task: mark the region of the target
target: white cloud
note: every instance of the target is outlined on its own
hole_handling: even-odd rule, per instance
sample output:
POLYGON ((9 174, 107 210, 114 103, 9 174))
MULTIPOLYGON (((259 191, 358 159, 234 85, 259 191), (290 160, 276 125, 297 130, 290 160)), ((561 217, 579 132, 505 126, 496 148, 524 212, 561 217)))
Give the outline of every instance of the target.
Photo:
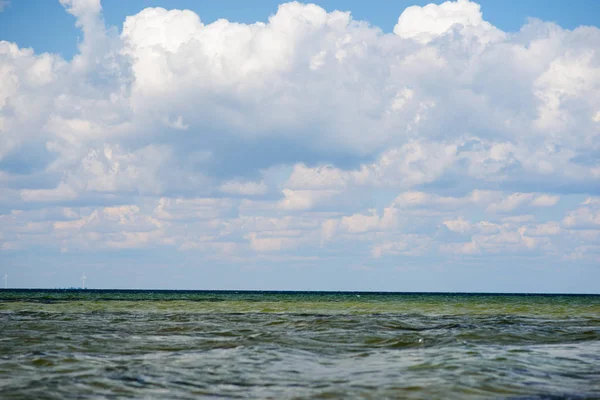
POLYGON ((561 228, 559 223, 555 222, 546 222, 548 223, 540 224, 536 225, 531 228, 528 227, 525 231, 527 235, 532 236, 543 236, 556 235, 561 232, 561 228))
POLYGON ((302 164, 296 164, 286 184, 287 187, 291 189, 310 189, 340 189, 345 187, 349 179, 349 175, 343 171, 332 166, 328 165, 322 167, 310 168, 302 164))
POLYGON ((466 232, 471 229, 471 224, 463 219, 461 218, 462 219, 444 221, 443 224, 449 229, 454 232, 459 232, 461 233, 466 232))
MULTIPOLYGON (((79 159, 74 160, 74 165, 67 165, 74 170, 66 173, 56 189, 50 189, 22 190, 21 197, 26 201, 50 201, 71 200, 76 198, 83 193, 109 194, 116 192, 124 193, 135 192, 142 194, 160 194, 163 190, 164 183, 157 179, 156 173, 170 157, 170 153, 168 149, 152 145, 142 148, 131 153, 123 152, 119 146, 104 145, 101 149, 90 149, 86 155, 79 159)), ((48 167, 55 170, 65 169, 66 166, 57 163, 48 167)))
POLYGON ((567 214, 563 220, 563 223, 566 227, 574 229, 600 229, 600 198, 596 197, 590 197, 581 203, 581 207, 578 208, 567 213, 567 214))
POLYGON ((553 206, 557 204, 560 198, 560 196, 550 195, 540 195, 536 197, 535 197, 531 203, 533 206, 548 207, 553 206))
POLYGON ((381 258, 385 256, 401 256, 416 257, 424 255, 431 251, 433 242, 431 238, 425 235, 411 234, 401 234, 397 240, 387 240, 380 244, 375 244, 371 249, 371 255, 375 258, 381 258))
POLYGON ((514 193, 505 197, 501 201, 491 204, 488 208, 489 211, 494 212, 510 212, 516 209, 527 205, 537 207, 550 207, 556 205, 561 196, 542 194, 536 195, 536 193, 514 193))
POLYGON ((488 208, 489 211, 496 212, 506 212, 511 211, 518 207, 532 202, 534 198, 534 193, 514 193, 497 203, 491 204, 488 208))
POLYGON ((596 194, 600 176, 600 97, 599 28, 585 26, 570 30, 532 19, 516 33, 505 34, 485 20, 478 4, 465 0, 404 9, 391 35, 352 17, 349 12, 328 12, 315 4, 283 3, 267 21, 247 24, 221 19, 207 24, 194 12, 150 7, 126 18, 119 34, 105 27, 99 0, 60 0, 84 33, 77 56, 70 62, 52 54, 40 54, 5 41, 0 41, 0 208, 2 249, 26 248, 40 242, 60 249, 161 246, 241 259, 266 253, 302 257, 320 250, 334 257, 374 257, 383 261, 396 257, 520 255, 554 256, 560 251, 577 256, 591 249, 599 223, 596 194), (589 196, 577 209, 562 211, 570 196, 589 196), (70 209, 70 214, 55 215, 54 209, 70 209))
POLYGON ((23 200, 29 202, 33 201, 46 202, 55 202, 59 201, 72 200, 77 198, 77 194, 75 190, 74 190, 65 183, 60 183, 59 186, 53 189, 35 189, 31 190, 27 189, 21 191, 21 196, 23 200))
MULTIPOLYGON (((455 197, 441 196, 433 194, 429 194, 424 192, 404 192, 397 197, 394 202, 394 205, 400 208, 411 207, 421 207, 425 208, 429 207, 449 209, 456 209, 472 202, 472 195, 465 197, 455 197)), ((479 197, 479 192, 475 194, 479 197)))
POLYGON ((375 210, 371 210, 371 215, 357 214, 341 218, 341 227, 349 232, 354 233, 358 233, 367 232, 376 229, 378 229, 380 222, 379 216, 376 214, 375 210))
MULTIPOLYGON (((571 112, 565 105, 571 101, 584 97, 597 103, 600 98, 595 91, 600 85, 600 72, 597 66, 597 55, 589 49, 574 49, 566 54, 552 61, 547 70, 534 81, 536 96, 540 99, 539 116, 536 122, 540 129, 550 132, 560 129, 568 129, 578 125, 578 120, 586 120, 571 112)), ((593 117, 596 110, 588 108, 587 113, 593 117)))
POLYGON ((340 194, 341 192, 333 190, 299 190, 283 189, 284 198, 278 203, 278 207, 285 210, 308 210, 313 208, 321 202, 327 201, 340 194))
POLYGON ((374 258, 379 258, 387 254, 397 255, 402 253, 406 248, 408 246, 407 243, 401 241, 399 242, 386 242, 382 244, 374 246, 372 250, 372 254, 374 258))
POLYGON ((234 195, 253 196, 262 195, 266 193, 269 187, 262 181, 258 183, 254 182, 248 182, 228 181, 220 186, 220 191, 227 194, 234 195))
POLYGON ((277 252, 294 247, 298 245, 298 240, 294 238, 284 237, 258 237, 257 233, 252 232, 245 237, 250 241, 250 247, 257 252, 262 253, 277 252))
POLYGON ((172 120, 168 118, 164 118, 163 121, 165 125, 174 129, 179 130, 184 130, 182 131, 188 130, 190 126, 184 123, 183 120, 182 116, 178 116, 172 120))
POLYGON ((325 242, 331 240, 336 232, 339 222, 333 219, 328 219, 322 223, 321 230, 321 245, 323 246, 325 242))
POLYGON ((476 254, 480 252, 478 243, 471 241, 466 243, 457 243, 443 244, 440 249, 442 252, 449 253, 465 255, 469 255, 476 254))
POLYGON ((394 29, 394 33, 403 38, 411 38, 423 43, 427 43, 436 38, 456 28, 462 35, 475 37, 484 43, 493 40, 500 40, 504 38, 504 34, 488 22, 483 20, 479 4, 466 0, 458 0, 456 1, 447 1, 439 5, 429 4, 423 7, 417 6, 410 6, 402 12, 394 29))

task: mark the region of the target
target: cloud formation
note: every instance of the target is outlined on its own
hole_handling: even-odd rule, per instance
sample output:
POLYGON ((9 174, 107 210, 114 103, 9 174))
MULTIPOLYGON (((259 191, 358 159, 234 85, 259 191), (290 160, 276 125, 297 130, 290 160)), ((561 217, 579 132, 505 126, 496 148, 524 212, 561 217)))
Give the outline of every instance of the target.
POLYGON ((165 251, 188 252, 233 262, 269 255, 311 259, 315 263, 356 258, 389 265, 403 260, 502 257, 599 261, 600 109, 600 28, 583 26, 570 31, 552 23, 531 19, 517 32, 503 32, 484 19, 479 4, 466 0, 402 9, 392 34, 353 18, 349 12, 328 12, 315 4, 285 3, 265 22, 246 24, 221 19, 206 25, 194 11, 148 8, 128 17, 120 28, 105 27, 100 0, 59 0, 84 34, 77 55, 71 62, 55 54, 38 54, 15 43, 0 41, 0 246, 3 251, 25 251, 33 246, 66 252, 161 246, 165 251))

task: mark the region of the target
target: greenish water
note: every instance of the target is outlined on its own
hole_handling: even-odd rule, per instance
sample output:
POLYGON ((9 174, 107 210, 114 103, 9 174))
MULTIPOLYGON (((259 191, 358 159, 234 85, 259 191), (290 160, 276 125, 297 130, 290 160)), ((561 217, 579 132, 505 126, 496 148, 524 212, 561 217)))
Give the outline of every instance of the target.
POLYGON ((179 399, 210 397, 233 398, 420 398, 516 398, 521 399, 600 398, 600 296, 528 295, 241 292, 92 291, 0 290, 0 399, 142 398, 179 399))

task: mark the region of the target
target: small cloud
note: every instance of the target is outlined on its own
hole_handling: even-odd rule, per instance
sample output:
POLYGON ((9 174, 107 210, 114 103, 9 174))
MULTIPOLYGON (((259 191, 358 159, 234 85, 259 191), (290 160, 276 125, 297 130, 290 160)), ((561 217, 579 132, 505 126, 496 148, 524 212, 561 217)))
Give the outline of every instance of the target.
POLYGON ((535 198, 531 203, 533 206, 548 207, 556 205, 560 198, 559 196, 544 195, 540 195, 535 198))
POLYGON ((486 210, 493 212, 510 212, 521 207, 527 206, 542 207, 550 207, 556 205, 560 198, 560 196, 556 196, 543 194, 537 195, 534 193, 514 193, 504 198, 500 202, 494 203, 489 206, 486 210))
POLYGON ((514 193, 509 196, 505 198, 501 201, 490 205, 486 210, 493 212, 508 212, 512 211, 517 208, 530 202, 534 195, 531 193, 514 193))
POLYGON ((443 245, 441 247, 441 251, 444 252, 449 253, 466 255, 475 254, 479 253, 479 246, 475 241, 471 241, 466 243, 455 243, 443 245))
POLYGON ((504 34, 484 19, 479 4, 467 0, 454 2, 448 1, 439 5, 430 4, 423 7, 417 6, 412 6, 405 9, 398 19, 398 23, 394 27, 394 33, 403 38, 411 38, 423 44, 428 43, 437 37, 445 34, 455 28, 463 34, 471 33, 483 42, 503 38, 504 34))
POLYGON ((341 222, 341 226, 348 232, 353 233, 362 233, 367 232, 379 229, 380 219, 375 210, 371 208, 371 215, 359 214, 355 214, 350 216, 346 216, 342 218, 341 222))
POLYGON ((321 246, 323 246, 325 242, 331 240, 336 232, 338 225, 338 221, 337 221, 333 219, 329 219, 325 221, 324 221, 321 226, 321 246))
POLYGON ((327 52, 323 50, 313 57, 311 58, 309 68, 314 71, 320 69, 325 63, 325 59, 327 55, 327 52))
POLYGON ((600 198, 596 197, 590 197, 581 203, 581 207, 568 213, 562 221, 565 227, 575 229, 584 229, 588 228, 595 229, 600 225, 600 198))
POLYGON ((58 187, 53 189, 26 189, 21 191, 21 197, 24 201, 29 202, 53 202, 73 200, 77 197, 77 193, 68 185, 64 183, 60 183, 58 187))
POLYGON ((251 248, 257 252, 262 253, 274 252, 278 252, 291 247, 295 246, 296 242, 294 238, 280 237, 258 237, 256 232, 252 232, 244 237, 249 240, 251 248))
POLYGON ((561 231, 560 225, 556 222, 547 222, 547 223, 535 225, 534 227, 528 228, 525 231, 528 236, 550 236, 559 234, 561 231))
POLYGON ((4 9, 11 5, 9 0, 0 0, 0 12, 4 11, 4 9))
POLYGON ((408 245, 406 242, 400 241, 396 242, 392 242, 388 241, 381 244, 373 246, 371 250, 371 253, 374 258, 380 258, 386 254, 397 255, 401 254, 406 249, 408 245))
POLYGON ((406 87, 400 90, 399 90, 393 100, 390 108, 390 112, 398 111, 404 108, 414 96, 414 91, 406 87))
POLYGON ((252 182, 247 182, 229 181, 220 186, 220 191, 227 194, 234 195, 253 196, 264 195, 268 191, 268 187, 262 180, 260 183, 252 182))
POLYGON ((283 189, 282 192, 284 197, 278 204, 278 208, 285 210, 290 210, 301 211, 308 210, 316 206, 320 202, 330 200, 341 192, 334 190, 299 190, 283 189))
POLYGON ((470 223, 461 218, 460 218, 456 220, 448 220, 443 222, 444 225, 450 230, 454 232, 464 233, 470 229, 471 225, 470 223))
POLYGON ((535 220, 534 216, 530 214, 527 214, 523 215, 517 215, 506 217, 505 217, 501 219, 504 224, 520 224, 528 222, 531 222, 535 220))
POLYGON ((182 116, 178 116, 178 117, 172 120, 169 118, 163 118, 163 123, 167 126, 177 130, 188 130, 190 126, 189 124, 185 124, 183 121, 183 117, 182 116))

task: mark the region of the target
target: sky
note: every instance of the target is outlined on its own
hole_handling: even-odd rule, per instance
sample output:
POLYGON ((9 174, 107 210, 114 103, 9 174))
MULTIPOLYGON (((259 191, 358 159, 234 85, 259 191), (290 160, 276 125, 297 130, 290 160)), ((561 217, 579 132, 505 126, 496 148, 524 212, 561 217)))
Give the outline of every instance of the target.
POLYGON ((269 0, 205 2, 188 1, 0 0, 0 274, 7 274, 9 287, 79 287, 84 273, 89 288, 433 291, 600 293, 600 14, 595 0, 547 1, 458 0, 453 2, 324 0, 315 4, 269 0))

